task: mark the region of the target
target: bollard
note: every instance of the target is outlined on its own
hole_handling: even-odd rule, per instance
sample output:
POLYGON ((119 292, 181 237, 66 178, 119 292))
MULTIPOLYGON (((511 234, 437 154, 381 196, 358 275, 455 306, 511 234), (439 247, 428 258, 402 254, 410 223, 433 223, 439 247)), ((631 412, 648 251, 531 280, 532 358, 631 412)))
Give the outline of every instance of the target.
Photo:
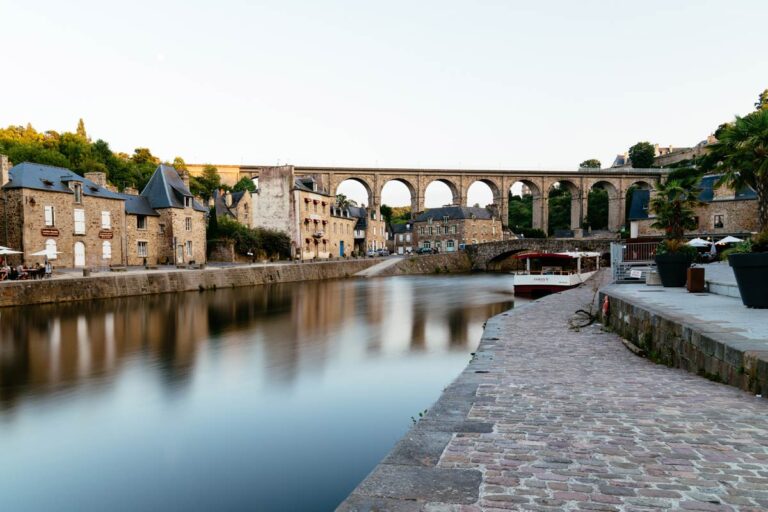
POLYGON ((688 292, 697 293, 704 292, 705 288, 705 269, 701 267, 691 267, 687 269, 687 280, 686 285, 688 292))

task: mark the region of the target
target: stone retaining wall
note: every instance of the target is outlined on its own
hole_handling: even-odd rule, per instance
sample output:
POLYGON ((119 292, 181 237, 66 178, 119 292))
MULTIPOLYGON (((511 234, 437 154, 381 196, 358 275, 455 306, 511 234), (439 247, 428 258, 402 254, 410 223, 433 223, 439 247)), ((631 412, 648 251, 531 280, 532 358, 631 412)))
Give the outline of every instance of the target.
POLYGON ((641 307, 621 298, 600 292, 600 304, 608 295, 610 307, 608 318, 603 318, 603 322, 637 348, 640 355, 644 356, 657 363, 686 370, 714 381, 728 384, 749 392, 768 396, 768 354, 765 350, 765 344, 743 339, 732 333, 703 333, 690 326, 665 316, 663 311, 655 311, 648 307, 641 307))
POLYGON ((273 283, 344 278, 375 264, 377 259, 337 262, 248 266, 194 270, 180 270, 113 273, 82 278, 70 278, 8 282, 0 284, 0 307, 112 298, 138 295, 257 285, 273 283))
POLYGON ((420 255, 406 256, 398 264, 380 271, 377 276, 405 275, 414 274, 466 273, 472 271, 472 263, 467 253, 463 252, 447 253, 432 255, 420 255))

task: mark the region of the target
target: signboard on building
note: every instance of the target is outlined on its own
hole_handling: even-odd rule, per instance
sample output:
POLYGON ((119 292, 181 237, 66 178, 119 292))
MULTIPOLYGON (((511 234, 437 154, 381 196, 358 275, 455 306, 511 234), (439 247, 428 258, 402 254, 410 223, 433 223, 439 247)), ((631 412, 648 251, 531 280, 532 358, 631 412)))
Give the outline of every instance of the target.
POLYGON ((41 235, 44 237, 58 237, 59 235, 59 229, 57 228, 42 228, 41 231, 41 235))
POLYGON ((108 240, 113 238, 113 231, 111 230, 103 230, 99 232, 99 238, 101 239, 108 240))

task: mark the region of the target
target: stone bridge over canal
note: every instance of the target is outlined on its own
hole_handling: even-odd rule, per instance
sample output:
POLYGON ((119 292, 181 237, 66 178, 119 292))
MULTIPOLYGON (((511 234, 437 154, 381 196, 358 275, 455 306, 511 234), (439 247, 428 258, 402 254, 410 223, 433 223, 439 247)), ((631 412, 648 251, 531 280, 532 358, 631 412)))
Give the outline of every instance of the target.
POLYGON ((473 270, 494 270, 494 264, 500 262, 518 252, 529 251, 560 252, 565 251, 592 251, 610 254, 610 244, 615 239, 597 238, 572 239, 574 238, 562 239, 545 238, 547 239, 522 239, 501 241, 467 246, 466 250, 472 263, 473 270))
MULTIPOLYGON (((412 213, 425 210, 425 195, 427 187, 435 181, 443 183, 451 190, 452 204, 466 205, 469 189, 475 182, 482 182, 492 191, 494 204, 498 205, 500 216, 504 225, 508 224, 508 206, 507 195, 514 184, 521 184, 524 190, 533 196, 532 228, 546 230, 548 225, 550 193, 558 186, 567 189, 571 195, 571 229, 580 228, 582 221, 586 216, 589 192, 596 188, 606 190, 609 198, 609 229, 616 232, 623 224, 625 216, 625 196, 630 187, 650 188, 670 171, 663 169, 580 169, 576 171, 493 170, 335 167, 292 166, 295 176, 314 176, 328 193, 335 194, 340 184, 348 179, 361 183, 368 196, 368 205, 377 210, 381 203, 382 190, 389 181, 396 181, 404 184, 410 193, 412 213)), ((248 165, 236 166, 218 165, 224 183, 231 185, 243 177, 257 178, 261 170, 269 167, 248 165)), ((204 166, 191 164, 187 166, 193 175, 199 174, 204 166)))

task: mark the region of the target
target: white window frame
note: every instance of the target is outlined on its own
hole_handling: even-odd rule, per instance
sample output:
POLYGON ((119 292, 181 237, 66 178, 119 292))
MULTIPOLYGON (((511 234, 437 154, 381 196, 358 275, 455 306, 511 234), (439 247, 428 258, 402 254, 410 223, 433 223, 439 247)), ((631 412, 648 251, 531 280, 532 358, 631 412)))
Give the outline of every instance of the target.
POLYGON ((190 257, 192 256, 192 242, 191 240, 187 240, 185 245, 186 251, 186 255, 190 257))
POLYGON ((55 226, 55 207, 51 205, 44 205, 44 212, 45 226, 50 227, 55 226))
POLYGON ((86 224, 85 209, 73 209, 74 221, 74 234, 86 234, 86 224))
POLYGON ((46 255, 49 260, 53 260, 57 258, 57 241, 54 239, 47 239, 45 243, 45 249, 47 254, 46 255))
POLYGON ((191 231, 192 229, 192 218, 190 217, 186 217, 185 220, 185 227, 186 231, 191 231))
POLYGON ((102 211, 101 214, 101 228, 104 229, 111 229, 111 212, 107 211, 102 211))
POLYGON ((137 241, 137 255, 140 257, 147 257, 148 255, 148 242, 144 240, 141 240, 137 241))
POLYGON ((105 239, 102 243, 102 259, 105 260, 111 260, 112 258, 112 251, 111 242, 105 239))
POLYGON ((147 220, 147 216, 145 215, 137 215, 137 230, 146 230, 148 225, 147 220))

